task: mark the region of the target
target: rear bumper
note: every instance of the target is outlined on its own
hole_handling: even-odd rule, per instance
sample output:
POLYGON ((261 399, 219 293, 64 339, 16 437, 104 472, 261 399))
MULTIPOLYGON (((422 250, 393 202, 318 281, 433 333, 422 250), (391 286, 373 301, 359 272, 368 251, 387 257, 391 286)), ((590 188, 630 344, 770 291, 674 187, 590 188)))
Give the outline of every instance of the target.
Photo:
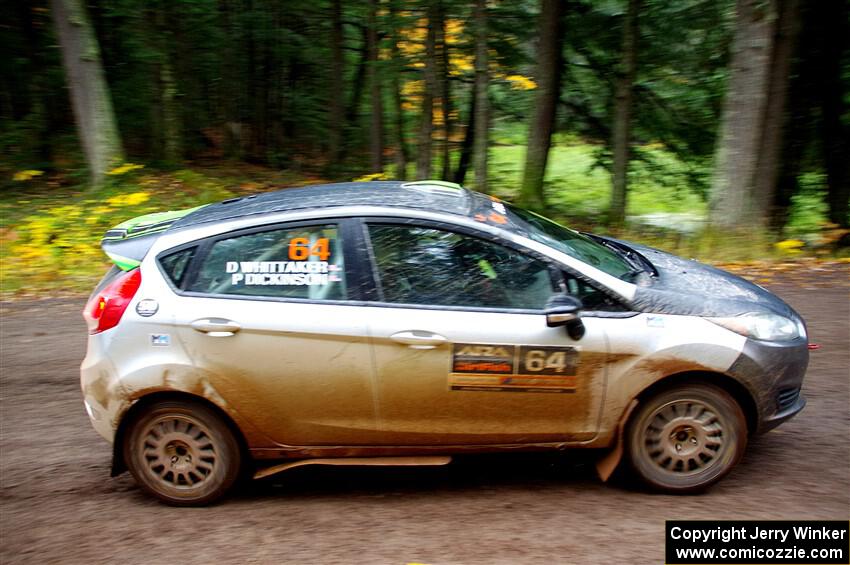
POLYGON ((806 406, 806 400, 801 391, 804 376, 808 365, 809 355, 806 337, 789 342, 767 342, 748 339, 740 356, 730 368, 729 373, 750 390, 756 405, 757 416, 755 433, 764 433, 795 416, 806 406))
POLYGON ((117 426, 117 415, 121 409, 121 391, 115 368, 108 358, 103 353, 103 345, 99 336, 90 336, 88 346, 87 354, 81 365, 80 372, 81 378, 80 382, 85 408, 93 428, 104 438, 112 444, 117 426))

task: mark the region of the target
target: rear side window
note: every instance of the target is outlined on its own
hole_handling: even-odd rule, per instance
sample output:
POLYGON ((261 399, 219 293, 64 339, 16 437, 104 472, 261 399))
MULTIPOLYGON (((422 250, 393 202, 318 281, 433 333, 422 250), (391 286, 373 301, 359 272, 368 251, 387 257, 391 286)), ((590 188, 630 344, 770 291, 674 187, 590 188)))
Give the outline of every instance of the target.
POLYGON ((180 287, 187 271, 187 268, 195 252, 195 247, 186 249, 162 257, 159 261, 163 271, 176 287, 180 287))
POLYGON ((273 230, 216 240, 203 259, 197 274, 187 290, 203 293, 212 294, 333 300, 345 300, 347 295, 342 248, 336 224, 273 230))

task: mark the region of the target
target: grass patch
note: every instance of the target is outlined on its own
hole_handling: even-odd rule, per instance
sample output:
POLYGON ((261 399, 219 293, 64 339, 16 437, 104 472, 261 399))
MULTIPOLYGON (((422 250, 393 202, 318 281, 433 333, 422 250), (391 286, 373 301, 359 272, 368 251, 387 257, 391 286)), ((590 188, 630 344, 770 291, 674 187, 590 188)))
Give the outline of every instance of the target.
MULTIPOLYGON (((569 138, 563 144, 554 146, 550 152, 545 181, 545 188, 550 214, 583 222, 601 223, 609 207, 611 184, 611 174, 599 164, 599 147, 588 144, 577 144, 569 138)), ((688 167, 662 148, 643 148, 648 161, 633 161, 629 175, 628 215, 638 215, 657 212, 706 214, 707 208, 695 187, 687 185, 688 167)), ((519 145, 493 146, 490 156, 491 191, 497 196, 511 200, 518 194, 525 157, 525 147, 519 145)))

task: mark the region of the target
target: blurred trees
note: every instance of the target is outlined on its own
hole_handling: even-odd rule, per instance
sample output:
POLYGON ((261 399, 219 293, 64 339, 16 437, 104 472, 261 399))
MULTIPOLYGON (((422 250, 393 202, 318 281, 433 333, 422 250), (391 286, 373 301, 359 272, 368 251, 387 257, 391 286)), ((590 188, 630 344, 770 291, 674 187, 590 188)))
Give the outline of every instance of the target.
POLYGON ((595 147, 596 165, 611 171, 610 222, 621 225, 628 209, 629 182, 636 170, 663 171, 647 147, 663 146, 687 166, 677 177, 665 178, 674 199, 678 185, 701 192, 712 204, 712 221, 719 225, 783 225, 793 198, 807 187, 800 179, 813 173, 823 180, 831 221, 846 225, 850 176, 849 21, 847 0, 414 0, 317 0, 313 3, 261 0, 25 0, 0 5, 0 137, 2 170, 73 168, 81 146, 93 173, 102 173, 124 148, 133 159, 165 167, 192 161, 241 161, 341 178, 382 171, 392 176, 468 181, 471 167, 476 188, 488 189, 496 172, 486 170, 490 143, 523 143, 527 147, 519 199, 540 210, 559 188, 544 181, 551 140, 575 139, 595 147), (68 9, 90 15, 91 26, 68 23, 68 9), (503 132, 526 130, 525 141, 503 132), (109 122, 111 96, 115 119, 109 122))

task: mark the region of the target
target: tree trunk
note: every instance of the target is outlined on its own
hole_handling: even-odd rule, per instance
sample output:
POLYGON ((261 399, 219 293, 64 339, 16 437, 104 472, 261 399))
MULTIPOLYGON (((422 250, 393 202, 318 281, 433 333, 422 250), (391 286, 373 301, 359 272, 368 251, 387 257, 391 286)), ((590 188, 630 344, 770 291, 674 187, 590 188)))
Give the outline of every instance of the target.
POLYGON ((636 76, 638 40, 638 15, 640 8, 640 0, 629 0, 624 27, 620 68, 617 76, 612 144, 613 157, 612 172, 612 191, 609 218, 609 222, 618 226, 623 224, 625 220, 627 197, 627 176, 630 153, 631 136, 630 132, 634 85, 636 76))
POLYGON ((754 183, 753 206, 761 218, 772 219, 777 217, 773 210, 781 166, 779 160, 782 150, 787 121, 786 112, 790 71, 798 35, 800 18, 799 0, 785 0, 780 3, 777 23, 774 38, 774 42, 768 87, 768 98, 754 183))
POLYGON ((380 77, 378 45, 377 15, 378 0, 369 0, 367 46, 369 57, 368 70, 371 96, 370 143, 371 168, 369 172, 376 173, 383 172, 383 107, 380 77))
POLYGON ((716 152, 711 191, 710 223, 720 227, 750 227, 753 223, 762 224, 766 218, 765 211, 756 209, 754 186, 765 116, 776 14, 776 0, 736 0, 736 26, 732 49, 729 80, 716 152))
POLYGON ((476 132, 476 124, 477 84, 473 83, 472 91, 470 95, 467 127, 461 149, 458 165, 453 180, 457 184, 464 184, 465 179, 469 166, 472 155, 476 132))
POLYGON ((489 88, 487 11, 487 0, 475 0, 474 10, 475 40, 475 79, 473 96, 475 100, 474 107, 474 112, 470 119, 470 126, 474 125, 473 167, 475 174, 475 189, 481 192, 487 192, 488 185, 489 111, 490 113, 489 88))
POLYGON ((176 100, 178 92, 178 88, 175 80, 171 61, 172 49, 172 33, 167 24, 166 3, 159 2, 152 6, 154 26, 153 41, 157 51, 157 62, 155 66, 155 80, 159 87, 158 94, 159 98, 158 119, 161 129, 158 133, 160 153, 159 157, 167 164, 178 164, 182 159, 182 131, 179 108, 176 100))
POLYGON ((801 172, 806 148, 810 142, 811 100, 811 89, 802 72, 805 61, 801 60, 794 65, 799 70, 789 86, 787 108, 788 119, 782 142, 781 159, 778 165, 778 175, 776 181, 776 188, 770 208, 769 227, 779 233, 787 222, 792 202, 792 196, 798 192, 798 179, 801 172))
POLYGON ((559 96, 562 65, 563 19, 566 4, 564 0, 541 0, 541 9, 538 26, 539 32, 539 41, 537 51, 538 68, 536 77, 538 86, 536 95, 534 112, 529 130, 527 151, 520 195, 520 203, 533 209, 542 210, 545 206, 543 184, 556 114, 556 107, 559 96))
POLYGON ((401 33, 401 26, 398 20, 398 8, 396 0, 391 0, 389 7, 393 28, 393 35, 390 48, 393 65, 392 82, 392 89, 395 119, 395 127, 394 131, 396 148, 394 153, 396 170, 395 177, 400 180, 405 180, 407 173, 407 163, 408 159, 407 148, 405 141, 405 131, 403 101, 401 91, 401 75, 404 65, 398 45, 401 33))
POLYGON ((451 116, 452 111, 449 70, 449 49, 446 37, 446 12, 444 2, 438 1, 438 23, 437 27, 439 52, 438 59, 438 75, 441 107, 443 123, 442 166, 441 179, 448 181, 451 176, 451 160, 450 156, 452 127, 451 116))
POLYGON ((119 134, 115 120, 111 98, 101 65, 99 47, 82 0, 51 0, 51 8, 61 48, 63 61, 79 136, 82 143, 93 185, 100 184, 106 171, 124 159, 119 134))
POLYGON ((842 77, 842 56, 846 62, 850 45, 850 27, 847 0, 824 0, 817 3, 815 9, 821 11, 821 24, 819 28, 823 36, 824 46, 818 68, 820 72, 820 92, 821 122, 820 135, 823 145, 823 156, 828 188, 827 199, 829 221, 842 226, 848 226, 848 202, 850 196, 850 127, 841 120, 846 111, 847 79, 842 77))
POLYGON ((328 134, 329 160, 332 167, 337 166, 340 159, 344 128, 344 103, 343 98, 345 89, 343 44, 344 40, 342 18, 341 0, 332 0, 331 7, 331 83, 328 134))
MULTIPOLYGON (((368 62, 369 53, 368 52, 368 30, 363 27, 362 34, 362 47, 360 50, 360 59, 355 74, 352 86, 352 92, 346 113, 345 124, 353 124, 357 121, 360 111, 360 107, 368 62)), ((346 147, 343 145, 343 154, 346 147)))
POLYGON ((433 123, 433 101, 436 88, 436 30, 438 18, 438 0, 430 0, 428 4, 427 13, 426 60, 425 59, 424 78, 425 86, 422 99, 422 111, 419 132, 419 140, 416 168, 416 178, 421 180, 431 178, 431 162, 433 123))

